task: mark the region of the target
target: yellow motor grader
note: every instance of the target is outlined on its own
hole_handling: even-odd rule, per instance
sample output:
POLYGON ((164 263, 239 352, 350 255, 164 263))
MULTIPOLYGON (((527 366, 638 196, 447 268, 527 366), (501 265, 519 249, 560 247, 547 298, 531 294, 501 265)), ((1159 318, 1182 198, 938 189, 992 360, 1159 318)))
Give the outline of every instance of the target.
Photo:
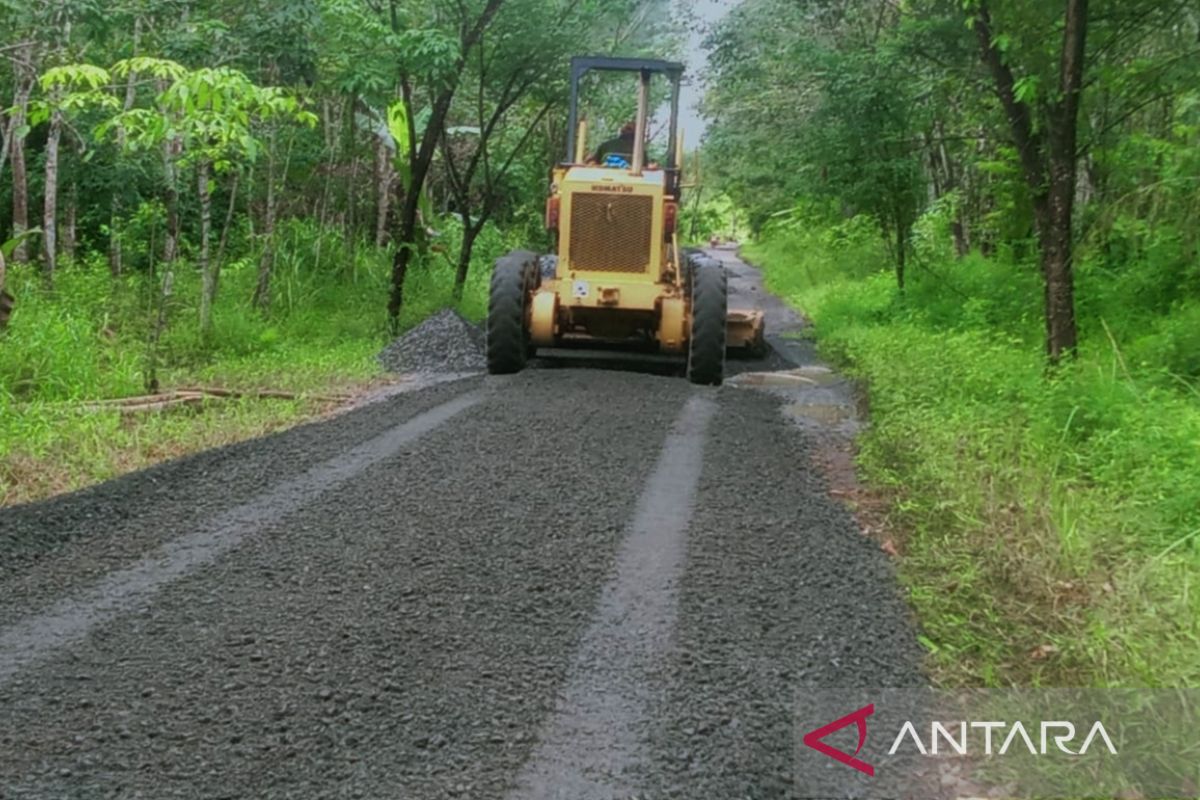
POLYGON ((704 254, 681 249, 676 229, 681 199, 682 147, 678 131, 679 102, 683 65, 659 60, 595 57, 572 58, 570 89, 570 132, 566 160, 553 169, 545 223, 557 238, 556 259, 521 250, 497 260, 491 281, 487 328, 487 363, 491 374, 518 373, 539 348, 603 347, 642 347, 685 358, 688 379, 697 384, 719 385, 723 379, 727 349, 764 350, 762 313, 728 309, 725 266, 704 254), (615 157, 602 164, 588 163, 587 126, 579 111, 581 78, 596 70, 633 73, 637 79, 637 108, 630 163, 615 157), (651 80, 660 75, 670 82, 669 145, 664 165, 648 162, 646 148, 651 80))

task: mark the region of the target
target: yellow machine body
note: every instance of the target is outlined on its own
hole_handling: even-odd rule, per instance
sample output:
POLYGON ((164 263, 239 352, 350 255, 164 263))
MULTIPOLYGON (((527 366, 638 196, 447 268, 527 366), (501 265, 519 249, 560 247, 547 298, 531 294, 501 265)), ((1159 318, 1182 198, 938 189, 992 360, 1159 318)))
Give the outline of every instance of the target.
POLYGON ((531 306, 531 332, 535 346, 562 346, 588 339, 616 344, 635 342, 656 343, 663 352, 683 352, 687 341, 687 313, 673 233, 668 225, 668 206, 676 199, 666 193, 666 174, 660 170, 645 170, 638 176, 627 170, 588 166, 572 166, 555 169, 551 203, 557 210, 558 230, 557 267, 553 278, 544 278, 531 306))
MULTIPOLYGON (((691 294, 689 257, 679 248, 677 232, 683 165, 683 142, 677 131, 680 83, 684 65, 650 59, 579 57, 571 61, 570 135, 566 160, 553 168, 546 223, 556 236, 556 267, 551 275, 539 263, 535 279, 527 280, 522 325, 528 350, 582 346, 632 346, 688 357, 689 378, 704 383, 720 383, 724 358, 723 346, 754 352, 764 349, 762 312, 724 308, 725 280, 720 281, 721 302, 714 306, 713 284, 707 283, 702 321, 697 322, 691 294), (580 81, 590 71, 618 71, 638 76, 637 116, 632 124, 632 158, 605 158, 606 164, 595 163, 603 156, 588 154, 587 118, 580 115, 578 101, 580 81), (672 87, 666 164, 655 164, 647 152, 651 75, 667 75, 672 87), (718 318, 716 332, 724 328, 725 336, 714 335, 713 320, 718 318), (715 343, 720 359, 711 354, 715 343), (697 347, 706 355, 696 359, 697 347)), ((497 323, 497 340, 506 343, 494 360, 493 372, 510 372, 524 365, 524 356, 505 323, 497 323)), ((504 292, 520 291, 515 277, 511 289, 503 288, 497 308, 507 309, 504 292)))

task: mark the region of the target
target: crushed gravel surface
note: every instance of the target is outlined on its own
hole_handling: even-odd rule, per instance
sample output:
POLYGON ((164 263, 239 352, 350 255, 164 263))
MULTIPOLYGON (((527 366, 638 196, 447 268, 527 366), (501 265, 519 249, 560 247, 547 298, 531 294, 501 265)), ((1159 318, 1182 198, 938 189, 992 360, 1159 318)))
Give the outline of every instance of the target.
POLYGON ((921 686, 920 651, 885 553, 859 531, 846 509, 828 496, 822 477, 809 468, 811 438, 796 426, 780 424, 779 400, 757 392, 741 393, 723 391, 720 424, 714 425, 689 536, 689 555, 682 580, 677 645, 662 674, 666 688, 650 738, 656 751, 644 781, 654 798, 793 798, 793 758, 798 738, 793 711, 807 688, 921 686))
POLYGON ((683 382, 637 375, 597 382, 587 373, 564 371, 519 375, 473 411, 371 469, 333 497, 315 498, 311 508, 281 520, 224 560, 167 588, 146 611, 117 620, 83 645, 0 688, 0 795, 21 797, 100 796, 115 788, 117 796, 190 797, 496 797, 527 756, 543 715, 548 713, 662 439, 690 388, 683 382), (531 407, 555 425, 537 435, 531 407))
POLYGON ((481 387, 482 379, 466 379, 390 398, 327 420, 298 426, 266 437, 195 454, 48 501, 0 509, 0 624, 11 622, 32 610, 89 585, 114 570, 128 566, 157 546, 195 528, 226 509, 247 502, 285 480, 293 479, 316 463, 332 458, 466 391, 481 387))
POLYGON ((461 373, 478 372, 486 369, 485 332, 453 310, 447 309, 436 313, 389 344, 378 356, 381 365, 389 371, 400 373, 461 373))
POLYGON ((235 547, 170 581, 138 607, 102 621, 89 636, 0 681, 0 798, 517 798, 518 781, 571 701, 610 709, 626 725, 621 798, 793 798, 794 702, 810 687, 919 685, 919 649, 885 555, 857 529, 810 466, 816 434, 784 419, 780 397, 745 388, 699 389, 673 377, 565 368, 451 382, 383 400, 326 421, 161 466, 62 499, 0 511, 0 634, 209 522, 344 454, 472 393, 479 402, 381 457, 368 460, 334 488, 268 515, 235 547), (632 642, 613 613, 612 588, 657 599, 628 617, 655 642, 632 659, 618 652, 597 669, 586 642, 632 642), (670 569, 649 569, 630 554, 659 541, 645 498, 668 497, 691 508, 686 522, 672 528, 670 569), (660 455, 672 431, 688 430, 685 408, 710 408, 692 468, 660 471, 660 455), (629 696, 604 694, 624 681, 638 683, 629 696))

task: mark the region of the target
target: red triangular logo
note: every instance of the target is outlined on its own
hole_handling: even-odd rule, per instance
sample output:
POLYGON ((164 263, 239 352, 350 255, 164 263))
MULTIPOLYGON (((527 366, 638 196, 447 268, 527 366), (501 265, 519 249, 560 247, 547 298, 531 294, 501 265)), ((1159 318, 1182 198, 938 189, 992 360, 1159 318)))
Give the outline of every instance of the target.
POLYGON ((803 744, 848 766, 869 776, 874 776, 874 767, 856 757, 861 751, 865 743, 867 734, 866 718, 874 714, 874 705, 870 704, 856 711, 804 735, 803 744), (822 739, 832 733, 846 727, 852 723, 856 723, 859 736, 857 749, 851 754, 838 750, 823 742, 822 739))

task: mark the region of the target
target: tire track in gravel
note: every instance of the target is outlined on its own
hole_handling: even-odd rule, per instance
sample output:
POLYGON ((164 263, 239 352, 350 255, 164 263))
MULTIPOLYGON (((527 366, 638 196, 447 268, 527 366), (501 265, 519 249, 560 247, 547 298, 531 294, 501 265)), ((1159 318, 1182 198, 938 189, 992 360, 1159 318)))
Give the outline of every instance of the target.
POLYGON ((399 798, 502 797, 526 763, 596 604, 662 440, 692 390, 685 382, 644 376, 555 370, 518 375, 489 399, 342 485, 335 498, 291 514, 208 566, 165 587, 147 607, 104 625, 85 641, 0 688, 0 795, 18 797, 395 797, 399 798))
POLYGON ((484 395, 478 391, 464 394, 420 414, 406 422, 275 486, 248 502, 223 511, 204 526, 171 541, 132 566, 111 573, 84 593, 57 603, 0 632, 0 685, 56 650, 76 644, 97 627, 147 601, 164 585, 212 562, 241 545, 246 538, 272 522, 299 509, 342 484, 481 402, 484 395))
POLYGON ((920 647, 886 555, 860 531, 847 510, 828 496, 823 477, 810 468, 814 434, 784 420, 778 399, 755 390, 726 389, 721 392, 720 424, 714 424, 689 535, 687 560, 680 589, 679 625, 673 651, 658 678, 667 686, 654 713, 653 750, 640 773, 645 797, 691 800, 779 799, 799 797, 793 775, 798 737, 792 715, 806 688, 907 687, 923 685, 920 647))
POLYGON ((653 700, 651 675, 658 669, 672 638, 676 615, 676 585, 686 550, 686 533, 704 458, 704 443, 716 406, 714 397, 708 393, 693 396, 683 408, 664 445, 638 504, 611 577, 600 597, 596 614, 580 643, 570 677, 560 695, 557 710, 539 737, 539 746, 519 778, 512 800, 602 800, 633 795, 638 787, 630 782, 633 768, 649 744, 643 737, 653 700))

